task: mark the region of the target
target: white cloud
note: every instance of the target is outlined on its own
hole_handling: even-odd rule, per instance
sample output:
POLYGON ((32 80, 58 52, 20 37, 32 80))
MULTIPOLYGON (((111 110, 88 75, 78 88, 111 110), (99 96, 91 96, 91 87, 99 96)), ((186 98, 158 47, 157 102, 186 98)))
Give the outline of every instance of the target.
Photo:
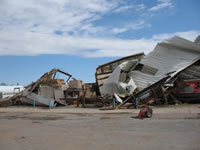
POLYGON ((0 55, 29 55, 52 54, 58 54, 75 55, 87 57, 94 57, 123 56, 143 51, 143 50, 147 50, 151 47, 153 47, 155 43, 153 41, 149 40, 142 39, 138 40, 125 40, 110 38, 112 39, 83 37, 67 36, 52 35, 35 33, 31 32, 25 32, 13 31, 9 32, 1 31, 0 34, 0 41, 2 41, 0 45, 0 55))
POLYGON ((114 10, 113 12, 118 13, 125 11, 125 10, 133 8, 133 6, 129 5, 125 5, 127 6, 122 6, 114 10))
POLYGON ((136 4, 134 8, 138 11, 144 10, 146 7, 144 4, 138 4, 137 6, 136 4))
POLYGON ((151 24, 147 23, 143 20, 141 20, 139 21, 134 23, 130 23, 121 28, 113 28, 111 32, 115 34, 117 34, 125 32, 129 30, 138 30, 144 28, 151 27, 151 24))
POLYGON ((172 0, 157 0, 158 2, 158 4, 157 5, 150 8, 149 11, 157 11, 161 9, 169 7, 168 8, 174 7, 173 6, 173 5, 171 1, 172 0))
POLYGON ((102 1, 96 0, 75 0, 77 1, 71 0, 44 0, 40 1, 30 0, 2 0, 0 7, 0 29, 3 30, 3 29, 10 30, 14 29, 26 31, 32 31, 40 33, 52 33, 56 30, 60 30, 66 33, 69 32, 78 32, 79 28, 101 18, 104 14, 108 12, 117 6, 118 2, 116 1, 100 0, 102 1))
POLYGON ((200 34, 200 31, 194 31, 180 32, 168 34, 161 34, 155 35, 151 38, 145 38, 129 40, 125 40, 113 38, 94 38, 88 37, 55 35, 44 34, 31 32, 11 31, 0 31, 0 42, 1 40, 0 49, 0 55, 26 55, 24 56, 31 55, 50 54, 54 54, 75 55, 85 57, 104 57, 125 56, 130 55, 136 53, 143 52, 148 53, 153 50, 156 44, 161 41, 165 38, 168 38, 175 35, 178 35, 190 40, 195 40, 196 36, 200 34))
POLYGON ((144 4, 142 2, 141 4, 131 5, 125 5, 117 8, 112 12, 117 13, 119 13, 127 11, 129 9, 135 10, 136 11, 140 11, 145 9, 146 8, 144 4))
MULTIPOLYGON (((155 35, 151 38, 146 38, 127 40, 112 38, 105 38, 105 36, 99 36, 103 33, 110 35, 121 33, 130 30, 138 30, 144 28, 151 27, 151 25, 143 19, 137 22, 129 23, 120 28, 115 27, 115 25, 108 28, 100 26, 95 26, 94 21, 101 19, 103 15, 111 13, 119 7, 121 0, 44 0, 40 1, 30 0, 1 0, 0 11, 0 56, 11 55, 23 55, 25 56, 30 55, 53 54, 57 54, 74 55, 86 57, 101 57, 124 56, 144 51, 146 53, 152 50, 157 43, 167 37, 170 37, 174 35, 179 35, 193 40, 200 32, 198 31, 179 32, 170 34, 163 34, 155 35), (55 34, 56 30, 60 35, 55 34)), ((144 4, 139 4, 137 5, 133 5, 133 9, 138 10, 146 9, 144 4)), ((159 4, 171 3, 171 0, 158 0, 159 4)), ((122 11, 132 8, 129 6, 120 9, 122 11)), ((154 10, 158 10, 158 8, 154 8, 154 10)))
POLYGON ((152 37, 152 39, 158 41, 162 41, 166 39, 170 38, 174 36, 179 36, 188 40, 193 41, 195 40, 198 35, 200 35, 200 31, 196 30, 192 30, 190 31, 182 32, 168 33, 161 34, 155 35, 152 37))
POLYGON ((122 28, 113 28, 111 32, 115 34, 117 34, 125 32, 130 29, 125 27, 124 27, 122 28))

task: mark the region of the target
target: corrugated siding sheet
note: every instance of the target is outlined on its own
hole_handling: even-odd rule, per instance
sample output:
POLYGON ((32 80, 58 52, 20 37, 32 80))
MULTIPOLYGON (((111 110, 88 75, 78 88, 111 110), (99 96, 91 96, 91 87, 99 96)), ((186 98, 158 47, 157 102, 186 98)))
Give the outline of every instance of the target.
POLYGON ((130 75, 133 79, 139 90, 141 90, 149 86, 159 80, 162 79, 161 76, 154 76, 150 75, 137 71, 132 71, 131 70, 130 75))
MULTIPOLYGON (((193 60, 199 57, 200 55, 200 48, 198 49, 197 50, 198 46, 197 45, 193 46, 191 46, 191 48, 195 47, 195 50, 188 49, 189 45, 190 44, 191 45, 195 44, 191 42, 183 39, 179 40, 179 37, 176 37, 169 40, 166 42, 161 43, 156 46, 154 50, 143 58, 140 63, 146 65, 147 65, 156 69, 158 69, 157 73, 155 75, 147 74, 149 73, 144 73, 140 71, 134 70, 130 72, 130 75, 133 79, 140 91, 141 90, 145 88, 158 81, 167 76, 168 73, 176 71, 181 68, 183 68, 189 64, 193 60), (174 40, 172 45, 170 45, 172 39, 181 42, 183 42, 183 44, 179 43, 175 46, 176 42, 174 42, 174 40), (185 47, 184 43, 185 44, 187 45, 185 47)), ((188 69, 187 73, 191 72, 193 68, 189 69, 191 70, 188 69)))
POLYGON ((196 79, 200 79, 200 66, 194 65, 192 65, 192 66, 188 68, 179 75, 185 80, 196 79))
MULTIPOLYGON (((129 94, 133 92, 137 87, 140 91, 144 89, 166 77, 169 75, 173 76, 175 75, 180 71, 194 63, 200 56, 200 45, 198 45, 192 42, 179 37, 174 37, 170 39, 158 44, 152 52, 145 56, 141 60, 138 65, 134 67, 132 71, 131 69, 128 74, 129 78, 133 79, 133 84, 134 82, 133 88, 129 88, 133 91, 127 91, 126 89, 128 86, 132 86, 129 84, 131 83, 119 82, 119 78, 120 72, 116 72, 116 68, 115 70, 105 83, 100 90, 102 94, 106 94, 110 91, 117 93, 125 93, 130 92, 129 94)), ((123 63, 125 64, 120 64, 126 66, 130 60, 125 60, 128 61, 123 63)), ((191 73, 191 72, 193 68, 189 70, 185 74, 191 73)), ((195 74, 197 73, 192 73, 195 74)))

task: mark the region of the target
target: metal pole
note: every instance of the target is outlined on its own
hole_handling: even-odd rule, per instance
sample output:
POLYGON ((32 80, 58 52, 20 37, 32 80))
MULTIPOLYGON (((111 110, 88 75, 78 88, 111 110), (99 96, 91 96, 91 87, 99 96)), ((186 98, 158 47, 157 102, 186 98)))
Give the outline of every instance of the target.
POLYGON ((138 109, 138 97, 136 97, 136 109, 138 109))
POLYGON ((51 109, 50 103, 50 99, 49 102, 49 109, 51 109))
POLYGON ((35 100, 33 100, 33 109, 35 109, 35 100))
POLYGON ((113 108, 114 110, 116 106, 115 102, 115 98, 113 96, 113 108))

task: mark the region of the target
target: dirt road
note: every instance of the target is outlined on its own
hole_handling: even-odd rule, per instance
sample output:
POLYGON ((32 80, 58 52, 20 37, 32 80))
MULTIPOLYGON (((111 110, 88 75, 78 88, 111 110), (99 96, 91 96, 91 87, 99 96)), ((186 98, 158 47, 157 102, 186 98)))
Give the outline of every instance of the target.
MULTIPOLYGON (((130 150, 184 150, 200 150, 200 105, 185 105, 183 106, 175 107, 173 106, 165 108, 154 108, 154 114, 152 118, 142 120, 130 118, 138 113, 134 110, 133 113, 100 113, 71 113, 63 111, 45 110, 47 111, 33 111, 31 107, 25 111, 5 111, 6 109, 0 107, 0 150, 91 150, 130 150)), ((73 112, 77 112, 75 108, 73 112)))

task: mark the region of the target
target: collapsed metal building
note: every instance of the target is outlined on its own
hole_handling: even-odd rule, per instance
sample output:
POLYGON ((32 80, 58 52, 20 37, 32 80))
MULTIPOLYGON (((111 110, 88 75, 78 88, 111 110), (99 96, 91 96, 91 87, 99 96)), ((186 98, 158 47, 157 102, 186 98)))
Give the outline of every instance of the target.
POLYGON ((154 97, 163 99, 167 104, 168 100, 167 97, 169 96, 173 97, 171 93, 177 88, 182 86, 182 81, 186 79, 200 79, 200 42, 199 37, 193 42, 187 40, 177 36, 176 36, 157 44, 153 51, 146 56, 142 53, 130 56, 108 63, 101 65, 97 68, 96 75, 96 81, 100 90, 101 96, 103 96, 109 93, 116 93, 122 97, 126 97, 128 99, 124 99, 123 104, 131 100, 133 102, 136 98, 140 99, 141 104, 145 102, 142 100, 148 100, 154 97))

